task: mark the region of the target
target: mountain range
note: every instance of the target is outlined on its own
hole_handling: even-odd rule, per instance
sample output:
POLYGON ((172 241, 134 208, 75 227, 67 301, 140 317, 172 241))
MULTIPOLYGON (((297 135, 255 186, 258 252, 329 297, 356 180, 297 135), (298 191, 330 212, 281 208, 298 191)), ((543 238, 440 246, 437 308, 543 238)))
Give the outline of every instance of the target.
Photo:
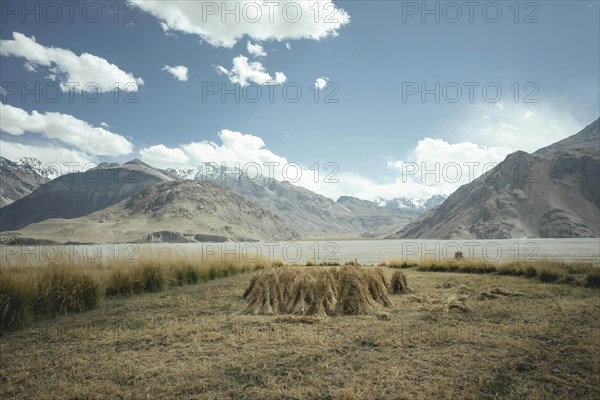
POLYGON ((196 168, 160 170, 135 159, 124 164, 103 163, 87 171, 64 174, 29 157, 15 162, 1 157, 0 226, 4 238, 30 238, 63 242, 179 242, 283 240, 315 238, 371 238, 492 239, 550 237, 599 237, 600 231, 600 119, 579 133, 530 154, 520 151, 508 155, 505 160, 482 176, 461 187, 448 197, 438 195, 425 199, 402 197, 389 200, 381 198, 369 201, 343 195, 335 201, 304 188, 262 176, 247 177, 242 172, 219 170, 204 174, 196 168))

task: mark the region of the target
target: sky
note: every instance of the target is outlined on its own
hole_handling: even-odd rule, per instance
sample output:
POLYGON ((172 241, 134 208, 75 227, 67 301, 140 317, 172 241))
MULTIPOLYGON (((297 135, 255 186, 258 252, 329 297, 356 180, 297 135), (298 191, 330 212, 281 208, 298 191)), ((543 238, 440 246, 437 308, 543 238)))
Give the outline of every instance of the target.
POLYGON ((66 174, 71 168, 85 169, 99 162, 139 159, 157 167, 193 168, 217 163, 301 185, 335 200, 343 194, 371 200, 377 196, 423 198, 436 194, 449 194, 518 150, 531 152, 580 131, 600 116, 600 1, 479 2, 329 1, 121 1, 28 2, 0 1, 0 155, 13 160, 31 156, 61 166, 66 174))

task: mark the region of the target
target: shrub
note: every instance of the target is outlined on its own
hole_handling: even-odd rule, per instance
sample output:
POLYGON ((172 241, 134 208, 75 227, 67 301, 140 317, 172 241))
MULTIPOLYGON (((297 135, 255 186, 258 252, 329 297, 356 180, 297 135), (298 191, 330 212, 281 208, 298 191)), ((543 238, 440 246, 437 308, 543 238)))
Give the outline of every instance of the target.
POLYGON ((0 276, 0 332, 16 329, 24 325, 33 318, 32 302, 32 296, 25 284, 19 284, 10 278, 0 276))

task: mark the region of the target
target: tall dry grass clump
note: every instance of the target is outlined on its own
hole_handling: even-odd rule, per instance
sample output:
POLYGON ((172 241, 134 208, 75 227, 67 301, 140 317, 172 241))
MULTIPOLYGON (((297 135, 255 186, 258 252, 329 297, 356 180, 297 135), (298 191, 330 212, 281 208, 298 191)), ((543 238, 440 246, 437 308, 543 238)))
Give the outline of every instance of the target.
MULTIPOLYGON (((86 311, 97 307, 103 298, 117 296, 129 296, 137 294, 159 292, 170 286, 180 286, 262 269, 270 264, 265 260, 244 261, 242 257, 233 254, 234 260, 222 259, 217 256, 204 257, 201 252, 193 252, 170 248, 141 247, 133 259, 130 252, 120 258, 110 252, 111 256, 91 261, 80 254, 67 254, 49 263, 43 261, 43 257, 35 256, 23 261, 21 253, 17 253, 13 258, 5 260, 0 267, 0 333, 20 327, 40 315, 52 315, 86 311)), ((37 249, 43 253, 44 248, 37 249)))
POLYGON ((337 315, 355 315, 380 313, 384 309, 391 306, 391 301, 388 295, 388 287, 383 271, 377 268, 362 268, 354 266, 347 266, 340 268, 283 268, 278 270, 268 269, 261 271, 252 278, 243 296, 248 299, 249 303, 245 313, 252 314, 274 314, 278 313, 307 316, 316 316, 321 317, 337 315))
POLYGON ((32 306, 35 313, 42 314, 64 314, 70 312, 81 312, 93 309, 97 307, 100 301, 101 297, 100 287, 97 280, 85 273, 73 269, 68 266, 60 265, 50 265, 38 278, 35 293, 32 300, 32 306))
POLYGON ((32 304, 33 292, 27 284, 18 281, 11 277, 4 275, 0 275, 0 332, 5 331, 12 330, 20 327, 32 320, 33 316, 32 304))

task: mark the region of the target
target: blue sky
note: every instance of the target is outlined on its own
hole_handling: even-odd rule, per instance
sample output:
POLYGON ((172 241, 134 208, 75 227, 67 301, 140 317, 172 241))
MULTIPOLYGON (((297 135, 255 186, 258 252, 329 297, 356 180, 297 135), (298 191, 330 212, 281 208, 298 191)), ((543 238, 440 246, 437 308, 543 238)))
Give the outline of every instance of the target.
MULTIPOLYGON (((33 155, 45 162, 94 162, 140 158, 156 166, 194 167, 203 162, 300 164, 303 178, 295 182, 333 198, 343 194, 369 199, 376 197, 426 197, 436 193, 448 194, 473 178, 464 166, 476 162, 481 170, 516 150, 532 151, 577 132, 600 115, 600 10, 598 1, 480 2, 471 10, 461 2, 426 2, 428 10, 439 10, 438 15, 425 13, 423 2, 351 1, 320 2, 316 23, 313 1, 292 2, 284 19, 283 1, 274 10, 273 23, 265 14, 250 24, 252 5, 264 2, 240 2, 239 23, 222 13, 222 2, 181 1, 119 3, 119 15, 109 8, 114 2, 77 2, 71 22, 68 8, 60 7, 61 16, 42 2, 1 2, 0 17, 2 105, 1 155, 10 159, 33 155), (222 89, 221 85, 252 97, 259 89, 263 96, 258 102, 206 94, 207 88, 222 89), (68 80, 103 91, 99 102, 91 102, 77 89, 70 94, 64 84, 68 80), (164 67, 186 66, 188 80, 179 80, 164 67), (448 178, 444 165, 462 166, 460 179, 448 178), (40 101, 30 94, 22 98, 22 87, 34 89, 39 82, 40 101), (248 42, 260 45, 267 55, 250 54, 248 42), (283 90, 294 98, 298 86, 303 93, 297 102, 285 101, 283 90), (324 182, 327 172, 334 172, 338 183, 324 182), (118 82, 121 90, 116 94, 105 82, 118 82), (290 22, 301 5, 303 13, 299 22, 290 22), (321 173, 317 179, 310 169, 317 162, 321 173), (318 90, 314 83, 320 77, 328 85, 318 90), (434 91, 422 99, 421 88, 434 91), (335 163, 336 167, 324 170, 325 163, 335 163), (60 101, 53 101, 62 85, 60 101), (24 6, 34 11, 23 16, 24 6), (473 100, 469 99, 469 87, 473 87, 473 100), (103 14, 92 22, 99 8, 103 14), (185 18, 172 19, 180 11, 185 18), (328 95, 337 103, 324 102, 328 95), (423 176, 422 170, 438 171, 423 176), (95 57, 83 59, 84 52, 95 57)), ((278 168, 274 178, 294 177, 278 168)))

